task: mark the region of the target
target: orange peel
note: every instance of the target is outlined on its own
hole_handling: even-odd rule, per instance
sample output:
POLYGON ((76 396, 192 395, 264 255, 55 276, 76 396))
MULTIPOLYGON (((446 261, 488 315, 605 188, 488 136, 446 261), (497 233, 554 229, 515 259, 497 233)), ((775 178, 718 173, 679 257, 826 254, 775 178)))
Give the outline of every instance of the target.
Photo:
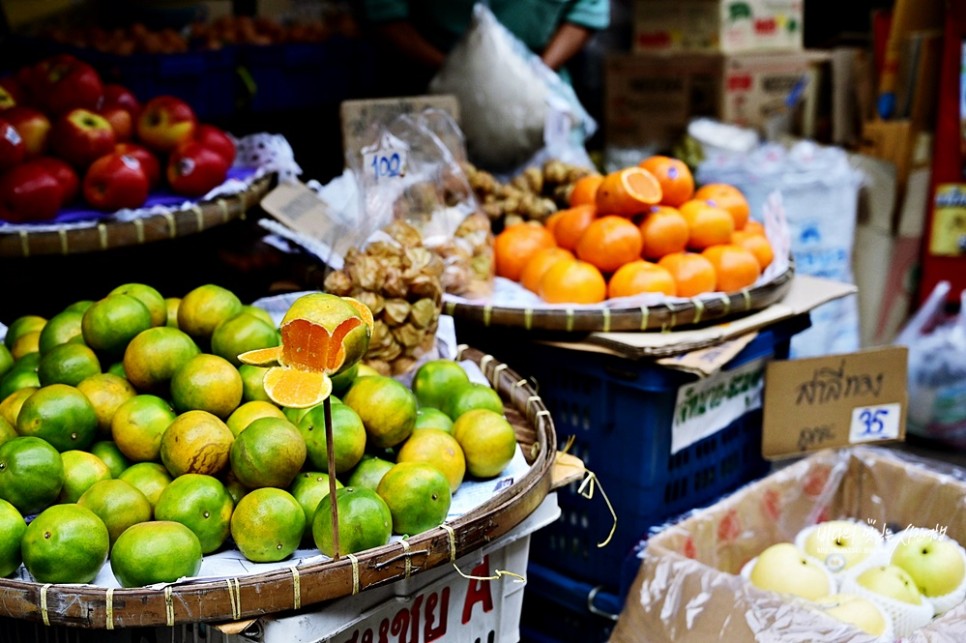
POLYGON ((280 323, 281 346, 250 351, 237 356, 242 363, 270 367, 264 378, 265 391, 275 404, 293 408, 307 408, 320 403, 330 395, 332 390, 331 376, 345 371, 361 360, 367 351, 374 323, 371 311, 358 300, 324 293, 312 293, 295 300, 280 323))

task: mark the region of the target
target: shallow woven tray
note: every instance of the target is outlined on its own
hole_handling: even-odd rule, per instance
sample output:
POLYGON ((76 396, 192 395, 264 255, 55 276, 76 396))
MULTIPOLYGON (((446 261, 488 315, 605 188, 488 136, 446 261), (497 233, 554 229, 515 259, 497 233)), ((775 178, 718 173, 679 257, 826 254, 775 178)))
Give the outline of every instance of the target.
POLYGON ((578 332, 642 331, 655 330, 667 330, 740 315, 762 309, 782 299, 791 287, 795 268, 790 264, 788 269, 765 284, 731 293, 717 293, 717 297, 705 299, 691 299, 670 303, 622 308, 597 308, 593 309, 561 308, 532 309, 472 303, 444 302, 444 312, 460 320, 488 327, 495 326, 519 328, 528 330, 578 332))
POLYGON ((172 210, 126 221, 109 220, 85 227, 65 227, 55 230, 5 232, 0 229, 0 257, 26 257, 40 255, 63 255, 93 252, 175 238, 196 233, 225 223, 244 215, 248 208, 258 203, 267 191, 271 182, 271 175, 253 182, 248 189, 240 193, 197 204, 187 210, 172 210))
POLYGON ((0 579, 0 615, 52 624, 98 629, 172 625, 190 622, 228 622, 296 609, 396 581, 437 566, 449 564, 511 530, 538 507, 551 488, 551 471, 556 455, 556 439, 550 414, 529 383, 497 360, 474 349, 461 347, 460 358, 475 361, 506 403, 506 415, 515 428, 518 440, 531 467, 526 475, 482 505, 455 521, 407 539, 357 554, 357 563, 344 556, 337 560, 242 577, 170 586, 164 589, 109 589, 80 585, 51 585, 0 579))

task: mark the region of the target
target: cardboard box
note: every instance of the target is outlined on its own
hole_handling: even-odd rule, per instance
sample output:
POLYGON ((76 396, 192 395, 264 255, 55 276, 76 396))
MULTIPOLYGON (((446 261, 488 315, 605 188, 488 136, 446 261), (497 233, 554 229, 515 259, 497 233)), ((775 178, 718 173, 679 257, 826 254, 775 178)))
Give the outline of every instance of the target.
MULTIPOLYGON (((638 641, 643 631, 651 642, 727 641, 733 643, 769 640, 873 642, 874 638, 808 608, 806 601, 790 601, 775 593, 757 589, 737 574, 745 563, 772 544, 791 541, 802 528, 828 519, 853 518, 882 529, 904 530, 909 524, 942 531, 959 542, 966 542, 966 512, 959 511, 966 501, 966 481, 932 468, 939 465, 881 448, 856 448, 837 451, 827 450, 782 469, 651 537, 642 554, 642 562, 611 641, 638 641)), ((961 603, 902 641, 966 640, 966 604, 961 603)))
POLYGON ((635 0, 633 51, 706 51, 730 53, 771 50, 792 51, 802 49, 803 21, 803 0, 746 0, 739 2, 720 0, 635 0))
MULTIPOLYGON (((604 123, 607 146, 668 148, 679 138, 692 118, 706 116, 730 123, 764 130, 774 118, 787 118, 794 109, 795 97, 809 85, 817 82, 820 63, 829 59, 823 52, 798 52, 785 54, 747 54, 731 55, 684 53, 672 54, 617 54, 606 59, 604 123)), ((815 111, 815 101, 805 100, 803 110, 815 111)))

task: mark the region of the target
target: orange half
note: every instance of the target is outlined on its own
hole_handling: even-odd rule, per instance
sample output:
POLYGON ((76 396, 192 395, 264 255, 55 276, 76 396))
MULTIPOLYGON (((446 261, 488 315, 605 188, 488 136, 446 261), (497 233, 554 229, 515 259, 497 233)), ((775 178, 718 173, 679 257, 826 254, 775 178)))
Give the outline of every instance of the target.
POLYGON ((242 363, 257 366, 274 366, 279 364, 282 353, 282 346, 272 347, 259 349, 248 351, 237 356, 242 363))
POLYGON ((663 193, 658 179, 646 169, 634 166, 622 169, 606 175, 597 190, 596 195, 596 203, 599 215, 614 214, 628 217, 647 211, 651 205, 656 205, 661 201, 663 193))
POLYGON ((266 372, 263 381, 265 391, 271 400, 280 406, 294 408, 309 408, 322 402, 331 394, 332 388, 331 380, 325 373, 316 371, 307 371, 284 367, 273 367, 266 372))

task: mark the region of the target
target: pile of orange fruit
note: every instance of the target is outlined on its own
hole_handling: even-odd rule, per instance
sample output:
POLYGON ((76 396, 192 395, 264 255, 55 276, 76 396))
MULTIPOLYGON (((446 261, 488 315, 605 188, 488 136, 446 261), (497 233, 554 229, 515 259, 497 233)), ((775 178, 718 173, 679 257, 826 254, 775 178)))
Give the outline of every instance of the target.
POLYGON ((496 275, 517 281, 549 303, 598 303, 610 298, 625 297, 654 292, 683 298, 713 291, 734 292, 753 285, 775 256, 761 224, 750 219, 750 208, 744 195, 736 187, 722 183, 707 184, 696 189, 694 178, 685 162, 666 156, 651 156, 638 164, 605 175, 593 174, 576 181, 570 194, 569 207, 550 216, 544 224, 522 223, 508 227, 495 238, 496 275))

